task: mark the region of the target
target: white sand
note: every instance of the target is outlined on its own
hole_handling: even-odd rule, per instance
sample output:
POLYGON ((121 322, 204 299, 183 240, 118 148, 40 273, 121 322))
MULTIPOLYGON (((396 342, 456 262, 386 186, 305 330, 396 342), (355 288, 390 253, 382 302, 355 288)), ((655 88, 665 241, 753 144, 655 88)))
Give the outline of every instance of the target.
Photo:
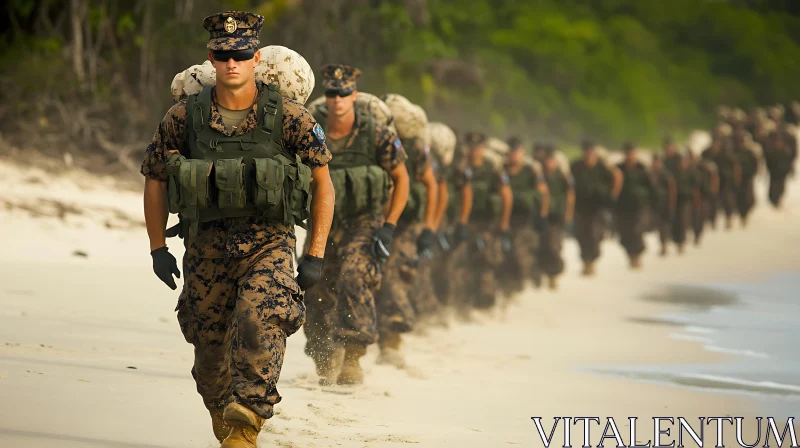
MULTIPOLYGON (((592 366, 615 365, 722 362, 726 356, 704 352, 698 343, 668 338, 671 327, 632 322, 629 318, 652 316, 675 308, 637 300, 637 296, 664 283, 702 282, 748 278, 800 268, 800 258, 786 249, 800 238, 800 193, 792 184, 784 210, 777 212, 766 204, 764 185, 759 184, 757 209, 747 230, 708 232, 702 248, 690 248, 683 257, 657 258, 655 238, 650 238, 642 272, 631 272, 618 242, 606 241, 596 279, 579 278, 578 250, 571 240, 565 249, 568 266, 559 293, 529 291, 503 316, 482 316, 472 325, 458 324, 407 337, 405 348, 411 366, 406 372, 375 364, 377 348, 372 346, 365 360, 366 384, 357 388, 319 388, 311 361, 302 351, 305 340, 302 331, 291 337, 279 387, 284 399, 260 436, 260 446, 309 447, 468 447, 541 446, 531 416, 543 416, 548 429, 553 416, 615 416, 620 422, 631 416, 749 415, 744 397, 596 376, 581 370, 592 366)), ((191 377, 192 349, 181 336, 173 310, 179 293, 164 286, 152 273, 139 193, 116 189, 112 180, 73 173, 52 180, 43 173, 2 162, 0 168, 5 187, 0 194, 0 416, 0 445, 12 447, 216 447, 207 415, 191 377), (83 213, 76 215, 47 201, 58 201, 83 213)), ((181 257, 182 247, 178 240, 170 240, 174 256, 181 257)), ((573 444, 580 446, 580 430, 573 428, 573 444)))

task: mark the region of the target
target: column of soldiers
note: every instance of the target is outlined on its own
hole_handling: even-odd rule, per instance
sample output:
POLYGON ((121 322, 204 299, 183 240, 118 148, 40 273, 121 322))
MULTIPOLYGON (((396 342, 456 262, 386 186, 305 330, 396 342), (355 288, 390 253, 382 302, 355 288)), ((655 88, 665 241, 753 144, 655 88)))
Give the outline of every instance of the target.
POLYGON ((770 177, 769 201, 779 208, 796 157, 798 105, 793 104, 786 120, 781 107, 750 111, 722 109, 711 143, 701 154, 680 151, 673 139, 665 139, 662 154, 649 155, 627 142, 621 154, 608 153, 593 141, 581 142, 581 156, 571 161, 552 144, 536 143, 529 154, 520 138, 497 139, 478 132, 458 132, 443 123, 429 121, 424 109, 394 92, 380 97, 358 91, 359 68, 334 63, 321 68, 325 95, 306 105, 314 73, 300 56, 283 47, 256 48, 263 17, 245 12, 227 12, 207 17, 203 25, 211 34, 208 63, 176 76, 172 87, 176 103, 166 114, 147 149, 141 171, 146 178, 145 213, 155 274, 174 290, 181 271, 166 245, 166 237, 184 238, 184 283, 176 309, 182 332, 196 352, 192 375, 212 421, 212 429, 223 448, 254 447, 259 432, 281 398, 277 389, 287 338, 302 327, 307 338, 305 353, 313 360, 321 387, 357 385, 365 381, 362 363, 370 345, 378 345, 378 363, 404 369, 403 335, 456 318, 469 321, 475 312, 505 307, 530 285, 556 290, 563 272, 562 243, 570 232, 578 242, 585 277, 595 275, 603 241, 613 228, 629 257, 631 269, 641 269, 646 231, 658 232, 662 257, 673 242, 681 255, 692 232, 697 246, 707 225, 714 229, 721 212, 728 230, 736 214, 745 226, 755 203, 754 180, 764 165, 770 177), (309 229, 302 252, 296 248, 295 224, 309 229), (165 230, 168 213, 179 214, 180 224, 165 230))

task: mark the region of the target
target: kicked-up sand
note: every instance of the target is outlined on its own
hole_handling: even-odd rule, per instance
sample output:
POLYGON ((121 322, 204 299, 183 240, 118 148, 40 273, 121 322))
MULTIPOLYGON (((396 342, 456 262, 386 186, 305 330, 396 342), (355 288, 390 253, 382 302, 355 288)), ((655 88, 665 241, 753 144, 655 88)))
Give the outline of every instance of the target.
MULTIPOLYGON (((615 418, 625 443, 629 443, 628 417, 639 417, 639 442, 653 440, 652 417, 685 417, 693 424, 699 416, 752 416, 747 395, 725 394, 716 391, 599 375, 592 371, 626 366, 721 363, 732 355, 705 351, 698 342, 669 338, 674 326, 658 324, 657 315, 686 305, 657 299, 667 286, 755 278, 772 272, 800 271, 800 258, 791 250, 800 236, 800 193, 792 183, 783 210, 770 208, 760 179, 757 207, 747 229, 708 231, 702 245, 660 260, 654 235, 649 236, 642 271, 630 271, 619 242, 606 240, 595 278, 581 278, 577 245, 571 240, 565 244, 566 271, 558 291, 528 290, 504 310, 475 314, 471 324, 451 320, 449 328, 430 328, 406 337, 403 348, 409 365, 404 371, 375 363, 378 347, 372 346, 363 361, 366 383, 356 387, 319 387, 312 361, 302 352, 305 340, 302 330, 290 338, 278 389, 284 398, 258 438, 261 447, 536 447, 542 444, 532 417, 540 417, 548 433, 556 416, 615 418)), ((178 296, 153 275, 142 211, 141 191, 122 189, 115 180, 72 171, 56 175, 2 161, 0 175, 6 182, 0 199, 0 447, 216 447, 208 416, 191 378, 192 350, 180 333, 174 310, 178 296)), ((582 423, 571 427, 572 445, 582 445, 582 423)), ((168 240, 172 253, 179 259, 183 252, 180 240, 168 240)), ((554 446, 563 446, 563 422, 556 428, 554 446)), ((597 446, 603 427, 592 426, 591 444, 597 446)), ((707 444, 714 444, 712 427, 706 428, 707 444)))

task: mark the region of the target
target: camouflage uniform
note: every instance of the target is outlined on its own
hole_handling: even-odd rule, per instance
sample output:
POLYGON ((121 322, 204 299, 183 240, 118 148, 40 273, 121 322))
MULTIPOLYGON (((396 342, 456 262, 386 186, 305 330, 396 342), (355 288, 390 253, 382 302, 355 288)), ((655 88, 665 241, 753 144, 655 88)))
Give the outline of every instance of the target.
MULTIPOLYGON (((375 297, 381 286, 383 267, 371 253, 373 233, 383 224, 382 212, 369 212, 353 217, 334 217, 326 249, 326 262, 321 281, 307 292, 308 319, 304 329, 307 339, 305 352, 317 361, 330 357, 338 346, 350 344, 365 346, 377 342, 378 328, 375 297)), ((403 163, 408 156, 396 136, 383 124, 375 122, 374 144, 376 161, 385 171, 390 172, 403 163)), ((347 152, 359 132, 359 115, 357 114, 353 130, 340 152, 347 152)), ((345 70, 341 84, 345 87, 355 85, 350 82, 357 74, 354 69, 344 66, 345 70)), ((332 150, 335 158, 338 150, 332 150)))
POLYGON ((567 193, 574 188, 574 182, 571 177, 567 177, 562 171, 557 168, 549 174, 546 170, 544 174, 550 194, 550 208, 548 216, 548 227, 541 237, 540 264, 543 273, 553 279, 562 273, 564 269, 564 264, 561 254, 564 235, 565 217, 567 205, 567 193))
MULTIPOLYGON (((433 286, 424 280, 423 265, 429 264, 418 256, 416 243, 424 225, 413 217, 404 214, 398 221, 390 249, 391 255, 384 268, 384 276, 381 288, 376 297, 380 337, 382 341, 392 333, 403 333, 411 331, 416 321, 416 314, 429 311, 437 306, 428 302, 435 299, 432 292, 425 289, 433 286)), ((412 165, 416 171, 408 174, 420 182, 430 164, 429 155, 421 139, 414 139, 414 145, 404 146, 409 157, 413 159, 412 165)))
POLYGON ((710 206, 710 214, 709 219, 713 229, 715 226, 716 215, 721 207, 729 223, 732 218, 736 201, 736 184, 735 171, 739 168, 739 164, 724 139, 718 143, 704 150, 702 154, 703 159, 713 162, 717 167, 720 179, 719 191, 716 200, 710 206))
POLYGON ((623 162, 616 166, 623 172, 624 182, 616 206, 615 215, 621 243, 631 260, 633 266, 638 268, 638 259, 645 250, 644 235, 645 227, 645 213, 655 196, 655 188, 649 173, 643 164, 637 161, 633 165, 623 162))
POLYGON ((671 240, 671 229, 674 218, 674 211, 670 210, 669 197, 670 191, 669 186, 674 180, 673 175, 667 170, 662 168, 652 172, 655 197, 652 206, 652 215, 653 225, 658 233, 661 246, 661 256, 666 255, 668 245, 671 240))
POLYGON ((783 129, 778 129, 769 135, 764 142, 764 153, 766 165, 769 172, 770 182, 768 196, 771 203, 775 206, 779 206, 785 191, 785 184, 797 157, 797 145, 796 138, 783 129))
POLYGON ((755 203, 754 181, 758 170, 759 161, 755 154, 746 145, 739 143, 734 143, 734 155, 737 159, 741 168, 741 181, 736 191, 736 207, 743 224, 745 224, 755 203))
MULTIPOLYGON (((292 259, 295 242, 294 228, 286 226, 268 224, 259 218, 227 218, 201 224, 196 235, 187 235, 185 243, 187 247, 183 260, 184 284, 176 309, 184 338, 195 347, 195 359, 192 374, 205 404, 209 410, 219 410, 232 401, 242 402, 264 419, 273 416, 273 406, 281 400, 276 387, 284 357, 286 339, 304 324, 305 310, 299 288, 294 278, 292 259)), ((314 169, 326 165, 331 157, 323 139, 314 134, 315 121, 301 104, 284 98, 282 140, 285 150, 301 157, 303 163, 314 169)), ((186 100, 172 106, 160 123, 146 151, 141 171, 145 177, 166 182, 166 158, 168 153, 177 152, 187 156, 186 100)), ((242 125, 231 133, 227 132, 216 104, 216 96, 212 95, 212 106, 208 126, 226 135, 243 135, 256 128, 258 119, 257 102, 242 125)), ((264 92, 264 85, 259 85, 260 94, 264 92)))
POLYGON ((674 177, 677 191, 677 198, 675 216, 672 226, 672 239, 681 251, 685 244, 688 230, 691 226, 691 221, 693 212, 693 208, 699 205, 695 203, 696 196, 699 195, 700 180, 697 172, 688 166, 688 161, 684 157, 679 154, 673 154, 665 157, 664 164, 674 177))
POLYGON ((580 247, 581 258, 588 266, 595 262, 601 255, 600 246, 606 231, 606 222, 602 212, 604 208, 611 198, 611 188, 613 180, 613 172, 599 159, 594 166, 590 167, 580 158, 571 164, 571 172, 574 178, 576 199, 575 206, 575 217, 574 232, 580 247))
POLYGON ((511 217, 510 226, 513 243, 509 254, 504 257, 504 261, 497 273, 497 279, 500 285, 500 290, 504 295, 509 296, 522 291, 527 279, 536 280, 535 277, 538 272, 537 254, 540 246, 540 235, 534 228, 535 219, 540 215, 541 207, 537 189, 544 180, 538 172, 531 166, 526 164, 522 166, 519 172, 513 174, 506 168, 514 196, 514 204, 511 217), (531 204, 524 204, 520 202, 522 194, 535 194, 537 199, 531 204))

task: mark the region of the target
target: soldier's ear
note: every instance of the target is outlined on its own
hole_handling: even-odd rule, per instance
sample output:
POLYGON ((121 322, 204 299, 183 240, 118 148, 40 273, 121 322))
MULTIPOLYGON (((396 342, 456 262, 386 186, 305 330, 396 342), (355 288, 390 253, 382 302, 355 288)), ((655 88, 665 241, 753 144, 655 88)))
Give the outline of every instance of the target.
POLYGON ((358 91, 357 90, 353 90, 352 94, 350 95, 352 95, 352 99, 355 101, 356 100, 358 95, 358 91))
POLYGON ((213 65, 214 61, 213 56, 211 51, 209 49, 208 54, 208 59, 213 65))
POLYGON ((254 56, 254 64, 257 65, 260 63, 261 56, 260 51, 256 50, 254 56))

